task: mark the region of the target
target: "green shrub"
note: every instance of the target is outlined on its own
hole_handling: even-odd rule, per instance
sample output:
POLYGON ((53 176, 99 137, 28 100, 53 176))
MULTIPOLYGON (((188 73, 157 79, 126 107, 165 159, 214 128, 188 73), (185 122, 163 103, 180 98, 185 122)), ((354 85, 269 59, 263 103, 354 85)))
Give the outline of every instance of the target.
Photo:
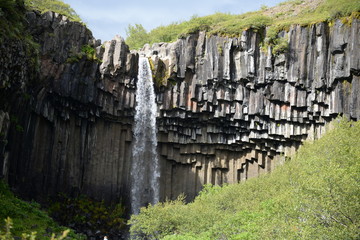
POLYGON ((125 226, 125 218, 124 220, 125 209, 123 205, 119 204, 105 204, 104 201, 96 201, 84 196, 80 196, 76 198, 70 198, 63 194, 60 194, 51 204, 49 208, 49 214, 54 217, 57 221, 66 226, 72 226, 75 230, 80 231, 84 229, 89 229, 94 232, 101 230, 100 231, 105 234, 109 234, 111 232, 123 230, 125 226))
POLYGON ((279 38, 275 39, 272 45, 272 54, 274 55, 278 55, 287 52, 289 47, 289 44, 286 38, 282 37, 284 38, 279 38))
POLYGON ((127 36, 126 43, 133 49, 138 49, 142 48, 144 44, 149 42, 149 38, 148 34, 145 29, 141 24, 135 24, 134 26, 130 24, 126 30, 127 36))
POLYGON ((130 222, 132 226, 130 230, 131 235, 135 238, 140 235, 146 236, 152 239, 159 239, 169 234, 178 232, 178 227, 184 219, 185 216, 181 213, 184 206, 184 201, 185 197, 181 194, 176 200, 172 201, 166 201, 162 203, 159 203, 153 206, 149 205, 149 207, 141 209, 141 214, 132 216, 130 222), (151 219, 149 218, 150 216, 155 218, 151 219))
MULTIPOLYGON (((175 23, 173 23, 167 26, 160 26, 154 29, 149 32, 147 41, 149 41, 153 43, 156 42, 171 42, 177 39, 179 36, 178 32, 181 30, 175 30, 181 28, 181 26, 175 23), (174 29, 172 30, 169 29, 174 29)), ((148 42, 144 41, 144 44, 148 42)))
POLYGON ((360 215, 360 144, 358 140, 360 136, 360 122, 350 122, 342 120, 334 124, 334 129, 327 132, 324 137, 314 142, 306 142, 292 159, 283 165, 278 167, 270 174, 266 174, 258 178, 248 180, 243 183, 223 186, 206 186, 196 199, 189 204, 185 204, 181 198, 173 202, 168 202, 142 208, 139 215, 130 217, 131 232, 152 239, 335 239, 359 239, 360 215))

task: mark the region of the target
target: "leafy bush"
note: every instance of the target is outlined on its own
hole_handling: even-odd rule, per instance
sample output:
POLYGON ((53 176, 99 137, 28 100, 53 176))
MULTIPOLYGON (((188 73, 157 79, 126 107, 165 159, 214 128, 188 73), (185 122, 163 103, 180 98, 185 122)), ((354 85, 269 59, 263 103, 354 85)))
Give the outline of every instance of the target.
POLYGON ((278 55, 287 52, 289 47, 289 44, 286 38, 282 37, 284 38, 276 38, 273 42, 271 46, 273 47, 272 50, 272 54, 274 55, 278 55))
POLYGON ((52 216, 63 225, 68 226, 80 232, 90 230, 94 233, 99 230, 103 234, 111 235, 113 233, 121 231, 125 226, 124 214, 125 210, 124 206, 120 204, 112 205, 107 205, 102 201, 95 201, 85 196, 81 196, 76 198, 70 198, 63 194, 60 194, 54 202, 50 205, 49 210, 50 215, 52 216))
POLYGON ((136 24, 133 26, 134 25, 129 25, 126 31, 128 37, 126 40, 127 43, 130 47, 131 45, 133 49, 138 49, 142 47, 143 47, 144 44, 149 42, 149 37, 144 27, 140 24, 136 24))
POLYGON ((223 186, 207 186, 192 203, 186 204, 180 199, 142 208, 139 215, 132 216, 130 220, 131 232, 136 236, 152 239, 285 239, 359 239, 360 215, 360 144, 358 140, 360 135, 360 122, 350 122, 342 120, 334 124, 334 129, 329 131, 320 139, 314 142, 306 142, 292 159, 276 169, 271 173, 242 183, 223 186))

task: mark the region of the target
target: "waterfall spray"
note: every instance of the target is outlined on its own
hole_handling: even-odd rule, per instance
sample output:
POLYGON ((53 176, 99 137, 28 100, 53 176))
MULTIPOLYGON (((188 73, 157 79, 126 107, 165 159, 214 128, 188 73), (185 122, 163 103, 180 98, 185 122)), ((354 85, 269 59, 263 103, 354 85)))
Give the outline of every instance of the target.
POLYGON ((132 152, 131 181, 131 210, 132 214, 138 214, 140 207, 144 206, 150 203, 154 204, 159 201, 159 181, 160 173, 157 152, 157 133, 156 122, 157 108, 155 100, 155 95, 153 86, 152 75, 149 62, 147 58, 141 57, 139 59, 139 65, 138 78, 136 86, 136 109, 134 127, 134 138, 132 152))

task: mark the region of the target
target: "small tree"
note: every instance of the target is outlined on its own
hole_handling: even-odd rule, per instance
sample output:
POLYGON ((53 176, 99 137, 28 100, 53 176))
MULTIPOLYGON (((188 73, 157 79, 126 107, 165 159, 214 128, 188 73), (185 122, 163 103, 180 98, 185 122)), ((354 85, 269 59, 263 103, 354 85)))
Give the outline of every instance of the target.
POLYGON ((144 46, 144 44, 148 43, 149 41, 149 37, 147 32, 144 27, 140 24, 137 24, 133 25, 129 24, 126 30, 127 37, 126 39, 126 43, 129 45, 130 49, 138 49, 144 46))

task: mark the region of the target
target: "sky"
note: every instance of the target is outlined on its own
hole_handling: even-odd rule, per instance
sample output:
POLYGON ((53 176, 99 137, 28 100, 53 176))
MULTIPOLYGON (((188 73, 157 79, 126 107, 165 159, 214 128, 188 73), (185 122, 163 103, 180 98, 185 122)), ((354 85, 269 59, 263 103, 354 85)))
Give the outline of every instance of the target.
POLYGON ((219 12, 237 14, 258 10, 263 6, 272 7, 285 0, 178 0, 176 1, 166 0, 85 0, 62 0, 68 4, 79 14, 81 18, 92 32, 95 38, 104 41, 113 39, 116 34, 126 39, 126 29, 129 24, 142 24, 147 31, 162 25, 167 25, 174 22, 189 20, 193 16, 204 16, 219 12))

